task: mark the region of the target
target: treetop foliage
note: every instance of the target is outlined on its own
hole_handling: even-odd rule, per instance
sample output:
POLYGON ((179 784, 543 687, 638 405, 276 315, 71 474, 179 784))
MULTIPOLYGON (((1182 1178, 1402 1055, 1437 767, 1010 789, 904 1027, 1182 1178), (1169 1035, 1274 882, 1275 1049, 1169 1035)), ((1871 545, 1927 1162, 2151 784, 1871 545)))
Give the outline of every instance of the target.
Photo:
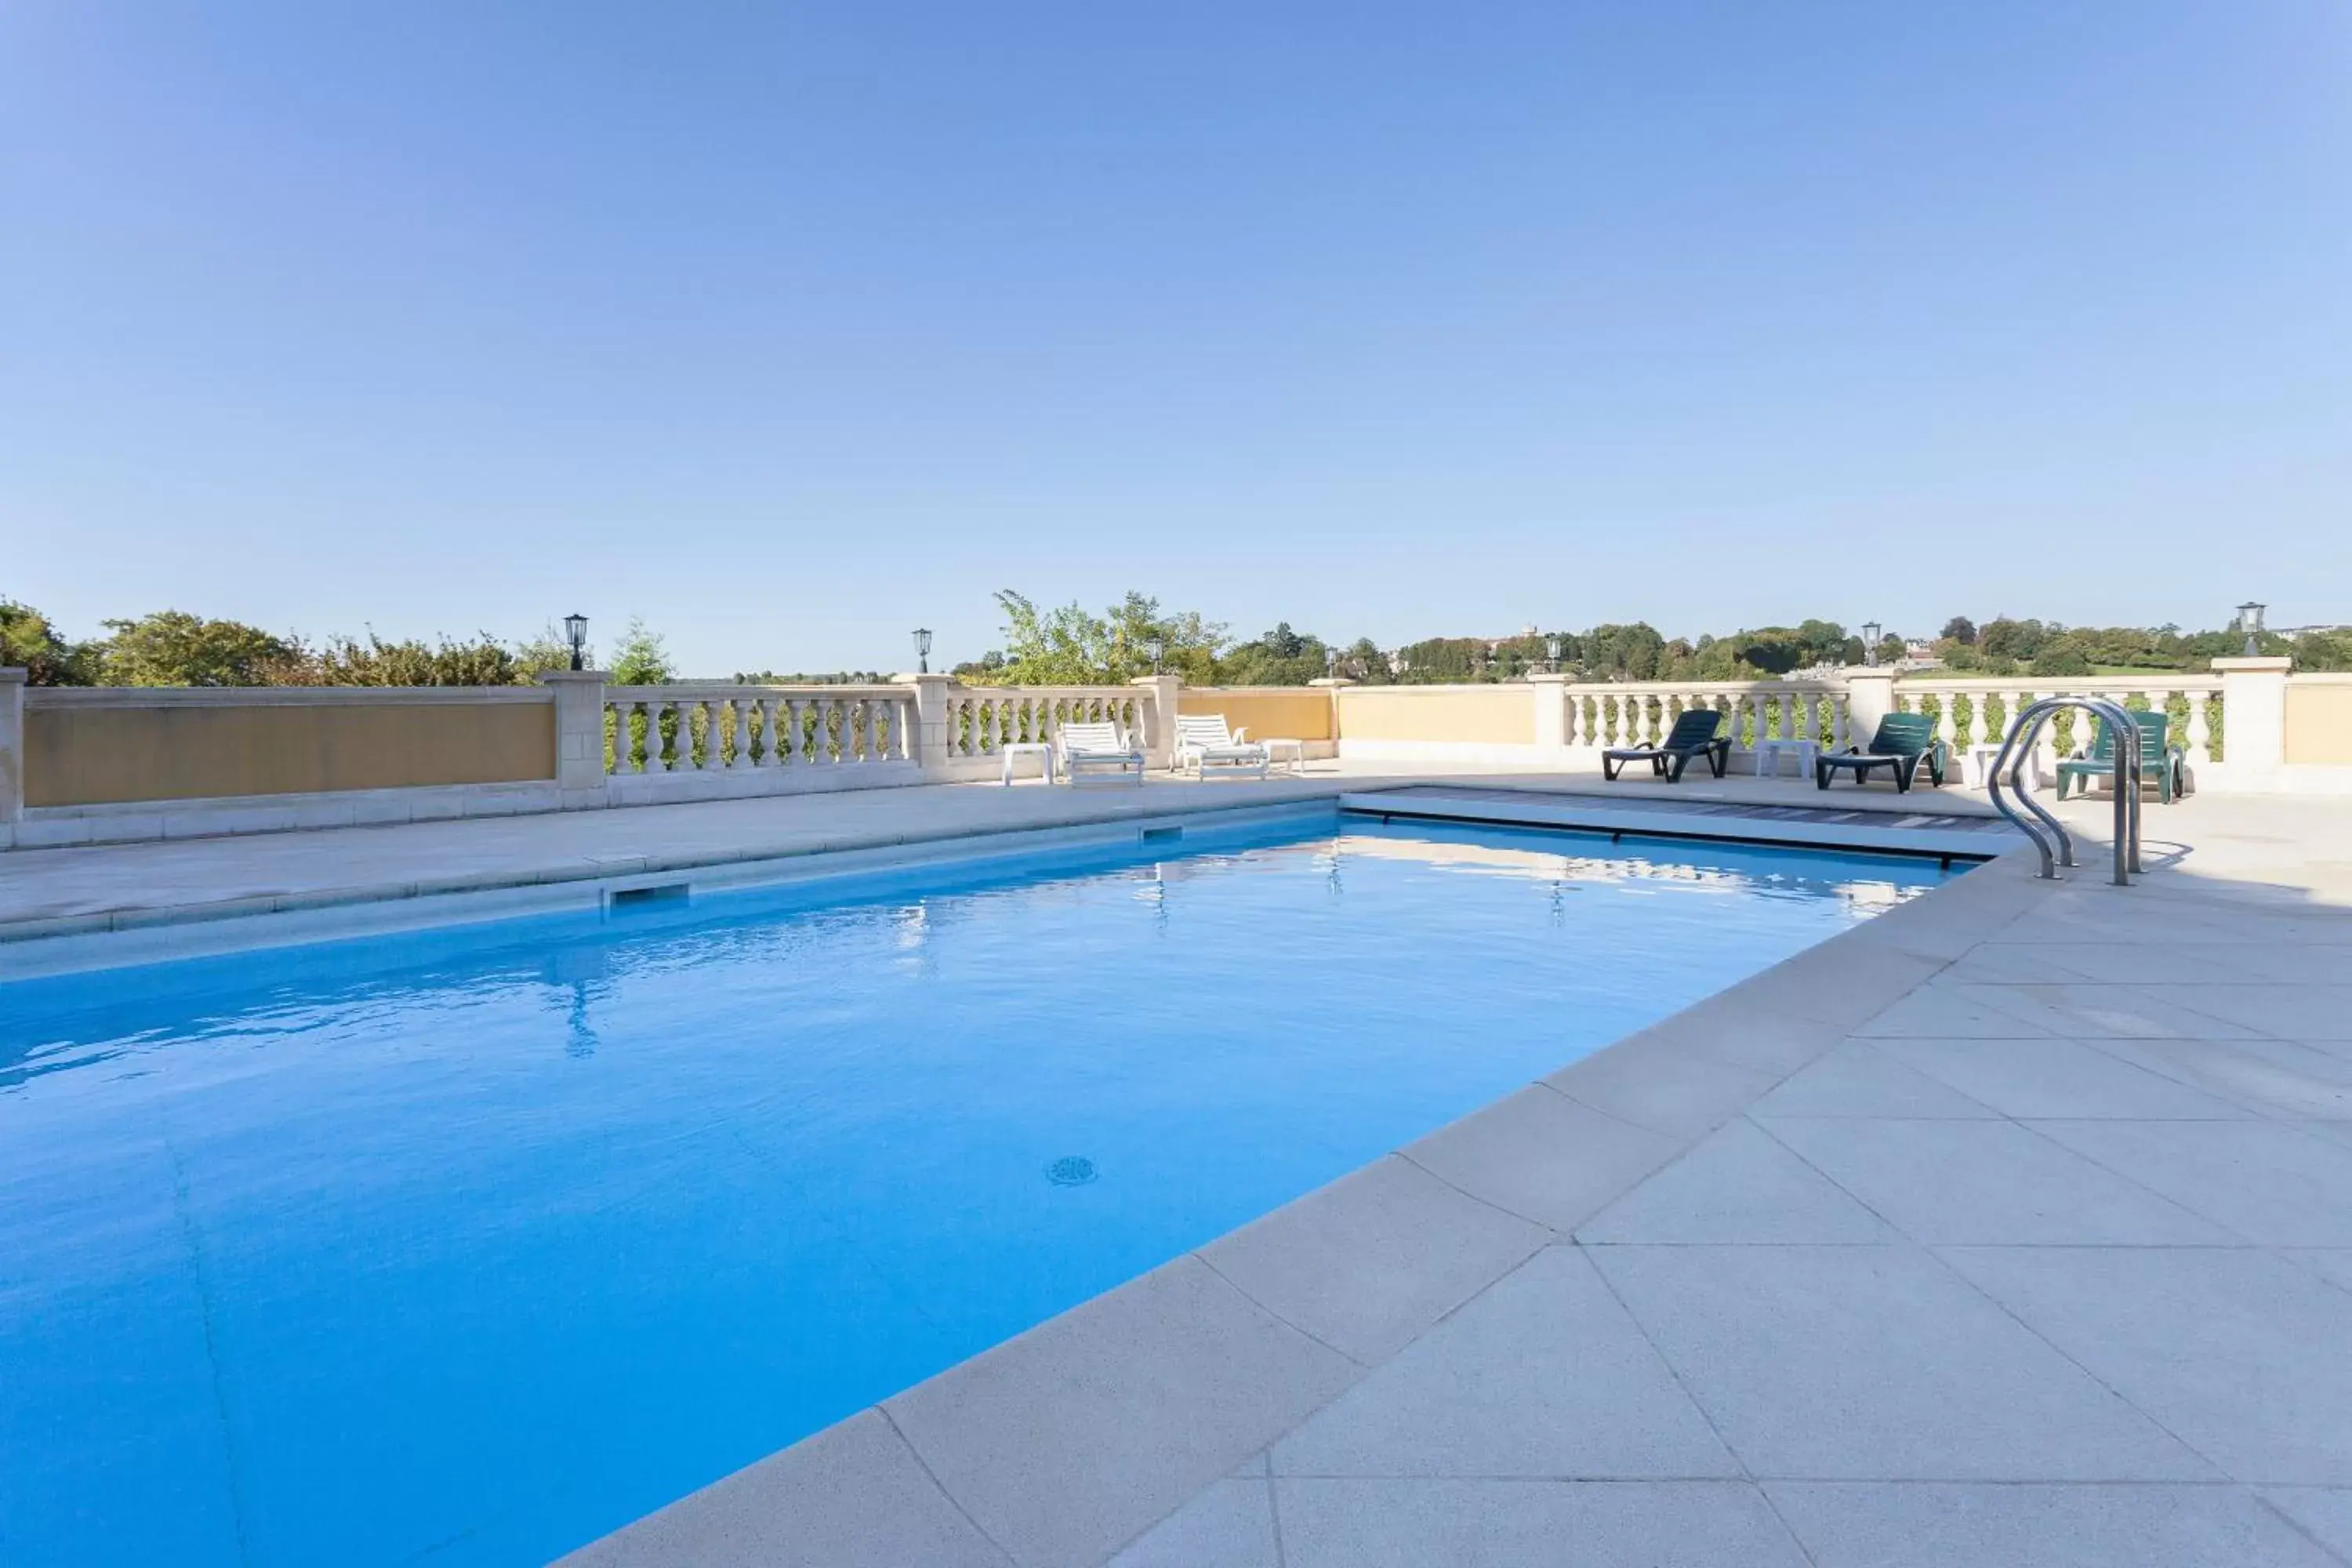
MULTIPOLYGON (((1165 609, 1158 599, 1132 591, 1097 615, 1075 603, 1051 608, 1007 589, 994 595, 1003 616, 1003 646, 954 669, 971 684, 1104 685, 1152 673, 1152 643, 1160 644, 1160 667, 1195 686, 1298 685, 1331 674, 1365 684, 1497 682, 1551 668, 1582 680, 1732 680, 1763 679, 1864 662, 1862 640, 1839 623, 1822 620, 1671 638, 1643 621, 1500 637, 1432 637, 1385 649, 1369 637, 1332 641, 1285 621, 1247 640, 1196 612, 1165 609)), ((467 640, 331 637, 316 646, 247 625, 172 610, 104 622, 107 636, 78 643, 66 637, 37 608, 0 596, 0 664, 26 666, 35 685, 226 686, 275 685, 430 686, 530 684, 541 672, 568 667, 569 648, 557 627, 510 645, 484 631, 467 640)), ((2235 628, 2185 633, 2178 626, 2093 628, 2000 616, 1981 623, 1956 615, 1931 646, 1943 668, 1964 675, 2061 677, 2136 671, 2204 671, 2212 658, 2243 652, 2244 635, 2235 628)), ((614 684, 659 685, 678 678, 663 637, 632 618, 605 665, 614 684)), ((2289 655, 2301 670, 2352 670, 2352 630, 2260 636, 2262 652, 2289 655)), ((736 678, 746 682, 880 680, 879 672, 781 676, 765 671, 736 678)), ((1889 665, 1906 656, 1904 639, 1888 634, 1876 652, 1889 665)))

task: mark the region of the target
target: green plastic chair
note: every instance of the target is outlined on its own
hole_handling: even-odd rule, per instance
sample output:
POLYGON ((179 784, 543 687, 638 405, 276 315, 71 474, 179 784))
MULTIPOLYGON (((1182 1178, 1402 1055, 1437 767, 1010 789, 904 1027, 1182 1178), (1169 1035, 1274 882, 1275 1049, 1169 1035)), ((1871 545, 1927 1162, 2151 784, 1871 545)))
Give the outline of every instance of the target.
POLYGON ((1816 763, 1817 787, 1827 791, 1833 770, 1852 770, 1858 784, 1866 783, 1871 771, 1884 766, 1893 773, 1898 793, 1908 793, 1919 766, 1925 763, 1933 786, 1941 786, 1945 781, 1945 746, 1936 734, 1936 721, 1927 714, 1897 712, 1884 716, 1869 746, 1820 756, 1816 763))
MULTIPOLYGON (((2156 781, 2162 805, 2174 804, 2185 782, 2185 751, 2168 743, 2169 721, 2166 713, 2152 711, 2134 711, 2131 716, 2139 733, 2141 782, 2156 781)), ((2074 784, 2087 795, 2093 778, 2113 778, 2116 771, 2115 739, 2105 720, 2097 720, 2091 748, 2058 763, 2058 797, 2063 801, 2074 784)))
POLYGON ((1730 744, 1729 738, 1716 736, 1723 716, 1712 709, 1689 709, 1678 716, 1664 742, 1605 750, 1602 758, 1604 781, 1615 782, 1626 765, 1637 761, 1650 762, 1654 774, 1670 784, 1678 783, 1690 760, 1704 756, 1716 778, 1724 777, 1730 744))

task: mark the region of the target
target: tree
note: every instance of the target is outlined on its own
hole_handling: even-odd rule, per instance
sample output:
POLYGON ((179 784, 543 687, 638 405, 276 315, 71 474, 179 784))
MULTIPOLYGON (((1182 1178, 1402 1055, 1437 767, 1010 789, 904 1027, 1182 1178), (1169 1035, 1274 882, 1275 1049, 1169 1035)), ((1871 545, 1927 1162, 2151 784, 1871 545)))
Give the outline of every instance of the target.
POLYGON ((1214 683, 1223 685, 1300 685, 1327 675, 1331 658, 1325 643, 1319 637, 1296 632, 1286 620, 1254 641, 1237 644, 1217 660, 1214 683))
POLYGON ((1210 684, 1215 677, 1217 656, 1226 640, 1226 628, 1192 612, 1162 613, 1157 600, 1131 591, 1104 616, 1094 616, 1075 602, 1044 612, 1029 597, 1009 589, 994 595, 1005 616, 1006 649, 992 671, 997 682, 1023 685, 1116 685, 1153 670, 1148 644, 1156 639, 1162 643, 1160 667, 1196 684, 1210 684))
POLYGON ((1971 620, 1964 616, 1956 616, 1946 623, 1940 634, 1940 638, 1963 647, 1972 647, 1978 642, 1978 628, 1971 620))
MULTIPOLYGON (((316 657, 317 679, 320 684, 380 687, 495 686, 530 683, 538 670, 525 665, 522 657, 486 632, 466 644, 444 637, 432 647, 418 639, 388 642, 370 629, 365 643, 345 636, 331 637, 316 657)), ((565 647, 556 668, 569 667, 569 649, 565 647)))
POLYGON ((1981 629, 1977 645, 1988 659, 2031 660, 2053 629, 2036 619, 2019 620, 1998 616, 1981 629))
POLYGON ((114 635, 105 643, 102 668, 105 679, 113 685, 225 687, 315 683, 310 653, 298 639, 280 637, 239 622, 205 619, 179 611, 160 611, 134 620, 109 620, 103 623, 114 635))
POLYGON ((663 637, 649 630, 639 617, 632 617, 615 647, 608 678, 614 685, 656 685, 671 683, 677 674, 663 637))
POLYGON ((38 686, 94 685, 100 662, 97 648, 91 644, 68 642, 41 613, 28 605, 0 597, 0 665, 26 668, 29 683, 38 686))

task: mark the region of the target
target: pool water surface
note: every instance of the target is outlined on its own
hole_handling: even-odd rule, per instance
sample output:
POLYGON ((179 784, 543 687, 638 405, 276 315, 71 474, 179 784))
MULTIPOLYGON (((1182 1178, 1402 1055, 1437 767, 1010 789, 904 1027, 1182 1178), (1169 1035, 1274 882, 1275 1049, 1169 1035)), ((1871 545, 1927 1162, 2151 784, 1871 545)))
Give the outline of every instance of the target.
POLYGON ((1912 860, 1719 846, 1619 845, 1585 834, 1358 822, 1324 814, 1167 846, 1075 848, 1013 862, 921 867, 834 885, 724 893, 605 916, 567 915, 0 985, 0 1563, 520 1564, 559 1554, 1302 1194, 1576 1058, 1957 874, 1912 860))

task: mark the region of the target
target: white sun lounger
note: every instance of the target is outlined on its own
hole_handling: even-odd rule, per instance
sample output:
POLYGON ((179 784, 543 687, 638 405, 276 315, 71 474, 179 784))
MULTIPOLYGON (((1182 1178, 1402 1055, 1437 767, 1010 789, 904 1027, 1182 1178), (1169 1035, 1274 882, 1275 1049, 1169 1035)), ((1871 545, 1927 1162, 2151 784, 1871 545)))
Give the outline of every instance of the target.
POLYGON ((1073 788, 1086 783, 1089 774, 1098 778, 1108 774, 1115 782, 1129 774, 1136 785, 1143 784, 1147 760, 1142 752, 1122 742, 1115 722, 1066 722, 1056 726, 1055 736, 1065 773, 1073 788))
POLYGON ((1203 778, 1213 767, 1222 773, 1267 777, 1270 767, 1270 752, 1265 745, 1244 742, 1242 733, 1229 731, 1223 715, 1178 716, 1175 721, 1176 737, 1171 758, 1171 772, 1188 770, 1203 778))

